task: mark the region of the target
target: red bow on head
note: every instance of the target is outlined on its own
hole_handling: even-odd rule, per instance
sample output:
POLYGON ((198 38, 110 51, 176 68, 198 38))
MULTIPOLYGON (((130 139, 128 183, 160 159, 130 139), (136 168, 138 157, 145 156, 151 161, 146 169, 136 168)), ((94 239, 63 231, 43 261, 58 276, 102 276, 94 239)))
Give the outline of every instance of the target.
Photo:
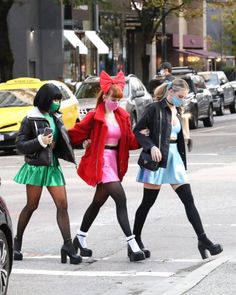
POLYGON ((109 75, 103 70, 100 75, 100 86, 103 92, 106 93, 109 91, 110 87, 112 84, 116 84, 120 86, 122 90, 123 91, 125 83, 125 77, 123 72, 121 71, 113 78, 109 75))

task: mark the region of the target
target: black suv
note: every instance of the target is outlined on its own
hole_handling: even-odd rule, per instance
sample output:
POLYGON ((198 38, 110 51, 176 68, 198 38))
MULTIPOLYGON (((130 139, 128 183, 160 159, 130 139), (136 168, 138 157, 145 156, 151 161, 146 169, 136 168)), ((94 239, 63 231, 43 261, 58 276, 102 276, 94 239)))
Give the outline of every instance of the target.
POLYGON ((234 93, 234 89, 223 71, 214 71, 210 72, 199 72, 198 74, 202 76, 204 78, 206 85, 211 92, 213 96, 213 106, 216 113, 216 115, 224 115, 224 111, 225 107, 229 107, 230 112, 232 113, 236 113, 236 101, 234 93))
MULTIPOLYGON (((213 112, 213 101, 211 92, 207 88, 203 78, 199 75, 197 75, 195 70, 191 68, 187 67, 172 67, 172 75, 184 79, 188 84, 190 90, 186 100, 185 112, 190 114, 189 124, 191 129, 195 129, 198 128, 198 122, 199 120, 203 121, 204 127, 212 127, 214 123, 213 112)), ((160 76, 156 76, 154 80, 149 81, 148 90, 152 95, 155 88, 163 83, 164 79, 160 76)))

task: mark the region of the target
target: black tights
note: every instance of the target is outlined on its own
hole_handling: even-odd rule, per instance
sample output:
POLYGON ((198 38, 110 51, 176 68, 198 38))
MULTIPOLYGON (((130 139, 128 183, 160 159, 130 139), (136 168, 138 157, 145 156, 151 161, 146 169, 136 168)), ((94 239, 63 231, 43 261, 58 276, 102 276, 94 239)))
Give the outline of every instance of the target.
POLYGON ((185 209, 188 219, 192 225, 198 237, 200 238, 203 233, 204 235, 204 231, 200 216, 196 207, 194 203, 194 200, 192 195, 191 188, 189 184, 185 184, 180 186, 175 190, 183 204, 184 204, 185 209))
POLYGON ((107 200, 110 195, 115 202, 117 218, 120 225, 124 233, 127 237, 132 235, 128 218, 128 214, 127 210, 125 193, 122 186, 120 182, 109 182, 111 183, 99 184, 97 185, 95 194, 92 202, 86 211, 84 215, 83 220, 81 226, 81 231, 87 232, 91 226, 93 222, 97 216, 100 209, 107 200))
MULTIPOLYGON (((38 186, 26 185, 27 199, 27 203, 21 212, 19 218, 17 228, 17 232, 15 242, 15 249, 20 250, 21 248, 23 234, 28 223, 33 213, 38 207, 39 202, 42 192, 43 187, 38 186)), ((49 186, 47 188, 53 199, 57 209, 57 222, 61 232, 64 241, 71 239, 70 226, 69 218, 67 208, 67 200, 65 188, 64 186, 49 186)))
POLYGON ((156 200, 160 190, 150 189, 144 188, 143 193, 143 198, 141 203, 136 212, 135 216, 133 232, 135 234, 136 238, 136 240, 139 240, 141 236, 142 229, 144 225, 146 218, 151 207, 152 207, 156 200))
MULTIPOLYGON (((206 238, 200 217, 197 209, 195 205, 190 186, 189 184, 184 184, 179 186, 175 191, 184 205, 185 209, 188 219, 192 225, 197 235, 200 240, 205 240, 206 238)), ((153 205, 158 195, 159 190, 151 189, 144 188, 143 199, 139 207, 136 212, 134 224, 134 229, 133 231, 136 236, 136 239, 139 240, 141 236, 142 229, 148 213, 150 209, 153 205)))

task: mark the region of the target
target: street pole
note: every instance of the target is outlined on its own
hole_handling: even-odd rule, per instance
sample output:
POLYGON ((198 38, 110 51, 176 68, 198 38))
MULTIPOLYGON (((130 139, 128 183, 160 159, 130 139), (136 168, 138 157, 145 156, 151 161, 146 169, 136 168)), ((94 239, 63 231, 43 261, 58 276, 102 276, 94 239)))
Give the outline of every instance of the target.
MULTIPOLYGON (((99 8, 97 2, 97 0, 93 0, 93 30, 97 32, 99 31, 99 8)), ((96 75, 99 75, 99 56, 97 48, 96 50, 96 55, 95 53, 96 59, 95 57, 96 61, 96 75)))
POLYGON ((167 56, 166 39, 166 28, 165 15, 164 17, 165 13, 165 3, 162 8, 162 30, 161 47, 161 54, 162 62, 167 61, 167 56))

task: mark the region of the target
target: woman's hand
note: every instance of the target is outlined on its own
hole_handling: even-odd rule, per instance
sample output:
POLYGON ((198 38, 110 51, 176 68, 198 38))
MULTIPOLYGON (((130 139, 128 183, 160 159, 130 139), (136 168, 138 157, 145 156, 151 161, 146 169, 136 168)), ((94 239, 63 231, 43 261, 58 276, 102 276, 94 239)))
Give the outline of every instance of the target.
POLYGON ((145 129, 143 129, 139 131, 140 133, 146 136, 149 136, 150 132, 151 131, 147 128, 145 129))
POLYGON ((51 134, 47 135, 43 136, 45 135, 41 135, 41 137, 43 144, 48 145, 50 145, 52 143, 53 139, 53 135, 51 134))
POLYGON ((91 139, 88 139, 84 141, 82 145, 84 149, 88 148, 91 144, 91 139))
POLYGON ((155 146, 154 145, 151 149, 151 156, 153 161, 160 162, 162 158, 162 155, 160 149, 155 146))

